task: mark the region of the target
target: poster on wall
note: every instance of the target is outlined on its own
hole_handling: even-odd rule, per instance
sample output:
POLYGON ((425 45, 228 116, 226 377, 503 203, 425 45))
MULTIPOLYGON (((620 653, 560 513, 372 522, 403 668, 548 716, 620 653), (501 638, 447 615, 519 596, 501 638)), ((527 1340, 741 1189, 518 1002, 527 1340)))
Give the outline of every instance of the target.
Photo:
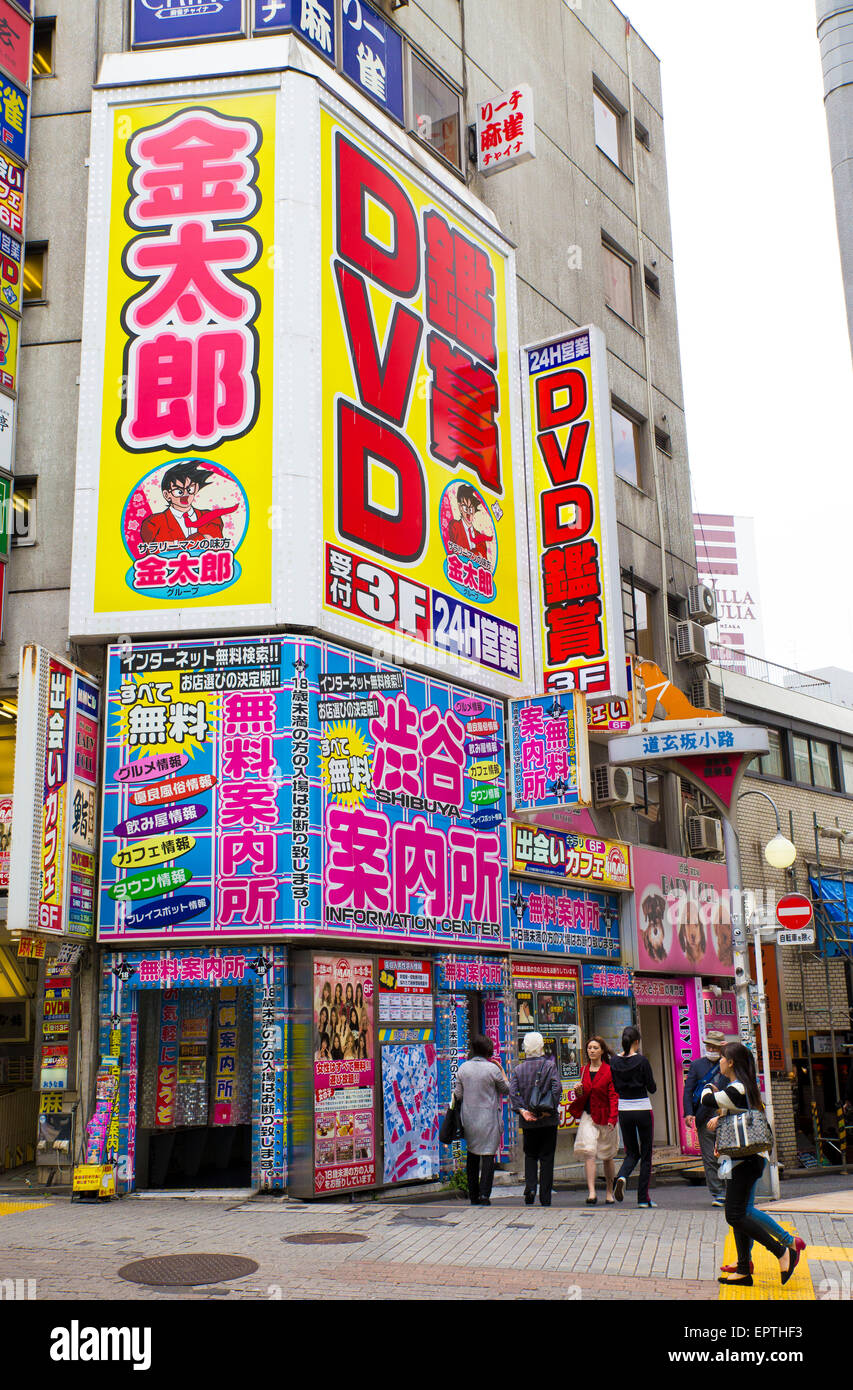
POLYGON ((627 844, 597 839, 582 835, 511 822, 512 853, 511 873, 528 877, 553 878, 599 889, 629 890, 631 886, 631 850, 627 844))
POLYGON ((539 1031, 543 1037, 546 1055, 554 1057, 562 1086, 562 1096, 559 1111, 559 1128, 568 1128, 576 1123, 568 1111, 573 1086, 579 1080, 583 1063, 579 1008, 579 969, 578 965, 512 961, 512 989, 514 995, 519 1056, 523 1056, 523 1039, 529 1032, 539 1031))
POLYGON ((1 796, 0 801, 0 890, 8 891, 12 822, 14 800, 13 796, 1 796))
POLYGON ((638 969, 648 972, 733 977, 734 969, 727 872, 725 865, 696 859, 684 859, 658 851, 635 847, 633 853, 638 955, 638 969))
POLYGON ((609 961, 616 961, 620 956, 619 915, 619 898, 614 894, 608 895, 573 889, 553 887, 511 879, 510 907, 512 914, 511 945, 514 950, 541 952, 609 961))
POLYGON ((103 632, 233 626, 233 610, 270 612, 272 597, 273 310, 276 93, 266 91, 155 102, 147 100, 98 108, 93 130, 91 225, 104 227, 102 245, 89 245, 83 349, 93 362, 78 449, 78 528, 71 626, 103 632))
POLYGON ((598 329, 587 326, 574 333, 522 349, 530 527, 530 563, 535 585, 537 674, 546 692, 579 690, 588 694, 626 695, 625 652, 616 525, 615 486, 605 339, 598 329))
POLYGON ((237 938, 318 933, 388 942, 508 946, 503 716, 501 703, 315 639, 243 638, 176 643, 127 644, 109 648, 99 929, 100 940, 237 938))
POLYGON ((321 1193, 370 1186, 376 1182, 374 991, 373 963, 370 957, 315 956, 313 963, 314 1067, 314 1192, 321 1193))
POLYGON ((529 683, 530 646, 526 607, 526 567, 516 538, 525 534, 522 490, 517 481, 515 374, 510 372, 515 309, 512 261, 508 246, 453 198, 401 168, 329 113, 322 111, 323 224, 323 621, 334 633, 360 641, 405 641, 412 660, 439 653, 451 674, 463 673, 477 685, 517 694, 529 683))
POLYGON ((434 1015, 434 1009, 432 989, 432 966, 428 960, 404 959, 380 957, 378 963, 378 979, 379 1021, 396 1023, 421 1022, 432 1022, 434 1015))
POLYGON ((439 1117, 437 1051, 435 1041, 425 1042, 394 1043, 381 1048, 382 1072, 384 1157, 383 1180, 387 1183, 430 1179, 437 1176, 439 1167, 439 1117))

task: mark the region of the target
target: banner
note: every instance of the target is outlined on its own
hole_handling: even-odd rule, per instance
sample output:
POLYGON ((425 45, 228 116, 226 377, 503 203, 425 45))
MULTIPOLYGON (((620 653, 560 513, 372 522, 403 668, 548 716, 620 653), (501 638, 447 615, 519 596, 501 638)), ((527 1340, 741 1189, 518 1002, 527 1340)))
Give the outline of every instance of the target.
POLYGON ((324 623, 334 632, 367 643, 369 631, 406 644, 407 659, 418 661, 431 651, 479 685, 518 693, 529 678, 525 556, 517 540, 526 531, 513 436, 515 380, 510 368, 514 313, 513 265, 507 246, 449 194, 405 174, 372 146, 325 111, 321 113, 323 200, 322 269, 324 623))
POLYGON ((511 822, 512 846, 511 873, 529 877, 556 878, 585 886, 626 890, 631 888, 631 852, 627 844, 596 839, 581 835, 511 822))
POLYGON ((504 735, 501 703, 315 639, 244 638, 127 645, 109 648, 99 938, 114 941, 232 938, 318 934, 418 944, 508 947, 504 735))
POLYGON ((537 811, 559 806, 590 804, 591 790, 586 701, 584 696, 576 692, 562 703, 558 697, 549 696, 510 702, 511 792, 514 812, 537 811))
POLYGON ((234 625, 230 609, 271 604, 273 399, 274 157, 277 103, 273 92, 151 104, 150 99, 101 110, 93 131, 93 174, 89 229, 104 228, 100 244, 95 230, 90 237, 83 344, 89 366, 80 410, 86 423, 78 444, 78 525, 93 528, 76 542, 86 559, 85 594, 74 594, 94 620, 72 617, 76 626, 116 631, 146 624, 177 629, 188 611, 196 614, 196 626, 234 625))
POLYGON ((667 974, 679 973, 708 976, 733 976, 734 972, 727 871, 725 864, 683 858, 635 846, 633 852, 639 970, 667 974))
POLYGON ((578 690, 587 693, 625 695, 625 657, 615 510, 615 487, 604 335, 588 326, 575 333, 522 349, 522 377, 527 384, 525 392, 531 573, 536 575, 538 621, 534 622, 538 668, 546 692, 578 690))
POLYGON ((370 1186, 376 1182, 374 999, 373 963, 370 957, 316 956, 313 965, 314 1028, 314 1191, 318 1193, 370 1186))

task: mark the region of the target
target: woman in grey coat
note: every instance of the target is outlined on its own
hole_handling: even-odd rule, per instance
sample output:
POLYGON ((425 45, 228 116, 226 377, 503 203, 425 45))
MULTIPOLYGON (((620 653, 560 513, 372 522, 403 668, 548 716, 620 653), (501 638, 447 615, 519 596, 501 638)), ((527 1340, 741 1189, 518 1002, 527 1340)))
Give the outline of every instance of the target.
POLYGON ((459 1068, 453 1094, 462 1104, 462 1120, 467 1151, 467 1174, 469 1198, 472 1205, 489 1205, 495 1166, 495 1157, 500 1146, 501 1132, 501 1096, 509 1094, 509 1083, 501 1066, 492 1060, 494 1049, 492 1041, 481 1035, 473 1035, 470 1059, 459 1068))

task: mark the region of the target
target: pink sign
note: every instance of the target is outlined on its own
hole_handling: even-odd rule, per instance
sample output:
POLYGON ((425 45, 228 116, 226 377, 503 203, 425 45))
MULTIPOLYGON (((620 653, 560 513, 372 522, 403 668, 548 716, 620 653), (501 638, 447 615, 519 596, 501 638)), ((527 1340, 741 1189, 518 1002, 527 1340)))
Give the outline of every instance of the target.
POLYGON ((680 973, 696 975, 733 976, 734 972, 727 871, 725 865, 634 847, 633 856, 638 948, 638 970, 659 973, 680 973))
POLYGON ((374 996, 373 963, 370 957, 315 956, 313 970, 314 1052, 314 1192, 319 1193, 367 1187, 376 1183, 374 1091, 375 1073, 374 1044, 374 996))
POLYGON ((739 1041, 739 1029, 736 996, 733 991, 723 991, 717 996, 710 990, 703 990, 704 1030, 705 1035, 712 1030, 723 1033, 733 1041, 739 1041))
POLYGON ((669 1011, 672 1034, 673 1056, 676 1067, 680 1142, 683 1152, 698 1153, 699 1149, 695 1134, 685 1123, 680 1104, 683 1082, 692 1061, 701 1054, 702 1042, 700 1030, 697 982, 684 976, 680 978, 645 978, 634 976, 634 996, 637 1007, 651 1006, 664 1007, 669 1011))

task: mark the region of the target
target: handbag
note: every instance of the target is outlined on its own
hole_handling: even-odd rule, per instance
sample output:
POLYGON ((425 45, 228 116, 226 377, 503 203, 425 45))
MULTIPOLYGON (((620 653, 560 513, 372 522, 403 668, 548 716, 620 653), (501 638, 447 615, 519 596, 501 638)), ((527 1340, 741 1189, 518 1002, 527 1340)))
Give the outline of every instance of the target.
POLYGON ((441 1123, 439 1130, 439 1139, 442 1144, 450 1145, 465 1138, 462 1124, 461 1103, 457 1106, 455 1095, 451 1099, 441 1123))
POLYGON ((551 1091, 550 1078, 543 1083, 542 1074, 548 1058, 543 1056, 536 1073, 527 1108, 541 1118, 555 1114, 556 1106, 551 1091))
POLYGON ((765 1114, 762 1110, 749 1109, 727 1114, 721 1118, 716 1135, 716 1148, 718 1153, 737 1159, 744 1158, 764 1151, 772 1146, 773 1139, 772 1130, 765 1114))
POLYGON ((595 1158, 597 1154, 599 1139, 598 1127, 593 1120, 590 1112, 585 1112, 582 1117, 575 1136, 574 1151, 575 1155, 580 1158, 595 1158))

